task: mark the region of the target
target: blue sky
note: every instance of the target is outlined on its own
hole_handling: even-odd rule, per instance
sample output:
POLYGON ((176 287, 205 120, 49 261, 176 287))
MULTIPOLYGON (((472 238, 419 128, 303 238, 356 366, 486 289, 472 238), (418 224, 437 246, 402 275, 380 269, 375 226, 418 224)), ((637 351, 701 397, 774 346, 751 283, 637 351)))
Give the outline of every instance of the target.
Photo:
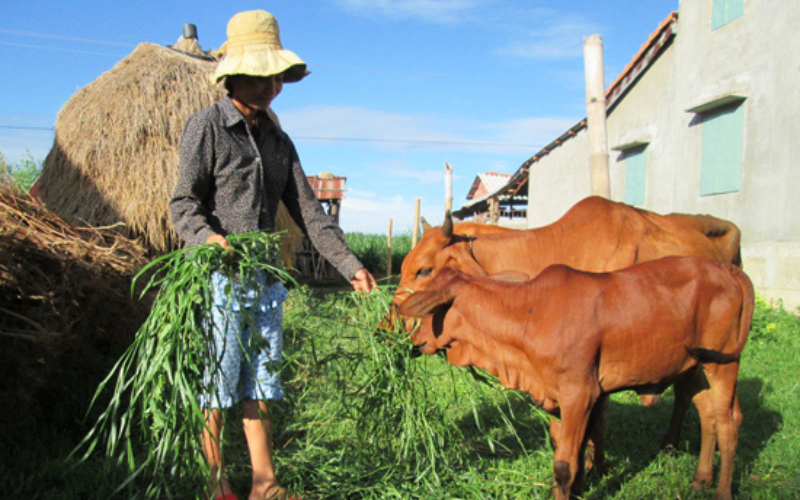
POLYGON ((300 83, 287 85, 273 105, 285 129, 294 139, 307 174, 328 172, 349 178, 340 221, 345 230, 384 234, 391 216, 395 234, 411 231, 415 198, 421 198, 422 213, 432 224, 441 222, 444 203, 443 164, 452 164, 454 206, 461 206, 476 174, 488 171, 514 173, 524 161, 586 115, 582 38, 594 34, 602 35, 608 86, 670 12, 678 9, 678 0, 341 0, 203 1, 30 0, 0 4, 0 57, 4 67, 0 88, 0 152, 11 165, 25 158, 43 160, 53 143, 53 127, 58 111, 77 90, 93 81, 142 43, 175 44, 185 23, 195 23, 203 49, 218 48, 225 40, 227 20, 238 11, 265 8, 279 19, 283 44, 306 61, 312 74, 300 83))

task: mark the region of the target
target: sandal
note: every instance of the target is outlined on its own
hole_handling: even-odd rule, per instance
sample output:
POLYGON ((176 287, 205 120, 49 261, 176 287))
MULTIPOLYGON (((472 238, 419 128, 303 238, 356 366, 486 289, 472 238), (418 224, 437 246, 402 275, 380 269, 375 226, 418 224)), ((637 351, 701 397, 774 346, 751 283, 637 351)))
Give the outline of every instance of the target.
MULTIPOLYGON (((229 493, 223 496, 216 497, 212 500, 239 500, 238 496, 234 493, 229 493)), ((207 495, 205 495, 205 499, 208 500, 211 498, 207 495)))
POLYGON ((279 486, 274 486, 268 490, 263 500, 303 500, 303 497, 298 494, 293 493, 289 493, 286 489, 279 486))

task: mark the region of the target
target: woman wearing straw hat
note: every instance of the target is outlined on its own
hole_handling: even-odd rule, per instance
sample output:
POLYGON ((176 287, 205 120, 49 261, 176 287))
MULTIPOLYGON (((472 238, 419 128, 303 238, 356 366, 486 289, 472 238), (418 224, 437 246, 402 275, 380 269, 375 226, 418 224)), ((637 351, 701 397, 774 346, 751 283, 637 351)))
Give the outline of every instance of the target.
MULTIPOLYGON (((189 118, 183 133, 180 148, 179 178, 170 206, 175 228, 187 245, 216 243, 227 249, 226 235, 258 230, 273 231, 279 201, 283 201, 289 213, 324 257, 358 290, 370 290, 377 287, 374 279, 347 247, 342 231, 324 212, 309 185, 291 140, 268 116, 269 105, 281 91, 283 84, 297 82, 307 76, 306 64, 293 53, 282 48, 277 21, 271 13, 258 10, 236 14, 227 25, 228 40, 219 51, 224 56, 214 74, 217 82, 223 79, 229 95, 189 118)), ((268 373, 269 362, 281 359, 282 329, 280 312, 286 291, 281 282, 269 285, 255 303, 268 302, 266 315, 255 322, 270 347, 263 353, 233 352, 245 350, 233 308, 216 310, 212 330, 215 341, 228 344, 219 362, 223 376, 213 382, 214 394, 200 399, 209 425, 203 435, 203 447, 212 475, 212 498, 237 499, 222 472, 223 465, 220 447, 221 410, 243 399, 243 424, 252 462, 253 476, 250 500, 293 498, 277 483, 271 452, 271 425, 266 400, 283 398, 283 391, 276 373, 268 373), (240 370, 243 363, 253 370, 240 370)), ((215 292, 221 296, 229 278, 216 273, 212 279, 215 292)))

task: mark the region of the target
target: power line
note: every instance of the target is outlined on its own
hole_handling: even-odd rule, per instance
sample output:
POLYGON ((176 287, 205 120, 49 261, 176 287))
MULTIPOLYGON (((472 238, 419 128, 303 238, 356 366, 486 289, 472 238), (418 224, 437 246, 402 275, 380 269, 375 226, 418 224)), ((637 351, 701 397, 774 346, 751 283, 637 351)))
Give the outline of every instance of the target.
POLYGON ((20 126, 0 125, 0 129, 19 130, 47 131, 51 132, 56 129, 53 127, 44 127, 24 126, 20 126))
POLYGON ((400 139, 378 138, 333 137, 292 135, 293 139, 329 141, 344 141, 361 142, 384 143, 416 144, 437 145, 477 146, 492 147, 503 147, 531 149, 535 147, 528 144, 519 144, 491 142, 465 141, 426 140, 418 139, 400 139))
MULTIPOLYGON (((292 139, 305 140, 344 142, 392 143, 399 144, 445 145, 460 146, 492 147, 505 148, 516 148, 535 149, 535 146, 527 144, 521 144, 494 142, 476 141, 457 141, 435 140, 409 139, 374 138, 310 136, 298 135, 293 135, 292 139)), ((0 125, 0 129, 18 130, 46 131, 50 132, 54 131, 54 127, 15 126, 7 125, 0 125)))
POLYGON ((5 45, 14 46, 37 49, 44 50, 49 50, 65 52, 77 53, 95 55, 109 56, 114 57, 119 57, 119 54, 106 53, 80 50, 58 47, 43 46, 28 44, 10 42, 0 41, 0 45, 5 45))
POLYGON ((73 37, 61 35, 40 33, 17 30, 12 30, 0 28, 0 33, 23 36, 42 38, 53 39, 95 44, 120 46, 129 47, 133 47, 136 45, 134 44, 118 42, 97 40, 73 37))

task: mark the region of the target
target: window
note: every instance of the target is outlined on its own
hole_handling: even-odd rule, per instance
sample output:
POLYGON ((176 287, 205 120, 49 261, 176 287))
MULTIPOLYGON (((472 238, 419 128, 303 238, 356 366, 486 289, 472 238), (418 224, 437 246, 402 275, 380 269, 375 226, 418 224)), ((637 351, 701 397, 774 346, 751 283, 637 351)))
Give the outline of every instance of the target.
POLYGON ((624 152, 625 168, 625 203, 634 206, 644 206, 645 202, 647 169, 646 152, 646 146, 629 149, 624 152))
POLYGON ((744 0, 713 0, 711 29, 715 30, 743 16, 744 12, 744 0))
POLYGON ((740 176, 743 142, 743 107, 740 102, 711 110, 702 115, 702 149, 700 195, 704 196, 734 192, 738 192, 740 188, 740 176))

